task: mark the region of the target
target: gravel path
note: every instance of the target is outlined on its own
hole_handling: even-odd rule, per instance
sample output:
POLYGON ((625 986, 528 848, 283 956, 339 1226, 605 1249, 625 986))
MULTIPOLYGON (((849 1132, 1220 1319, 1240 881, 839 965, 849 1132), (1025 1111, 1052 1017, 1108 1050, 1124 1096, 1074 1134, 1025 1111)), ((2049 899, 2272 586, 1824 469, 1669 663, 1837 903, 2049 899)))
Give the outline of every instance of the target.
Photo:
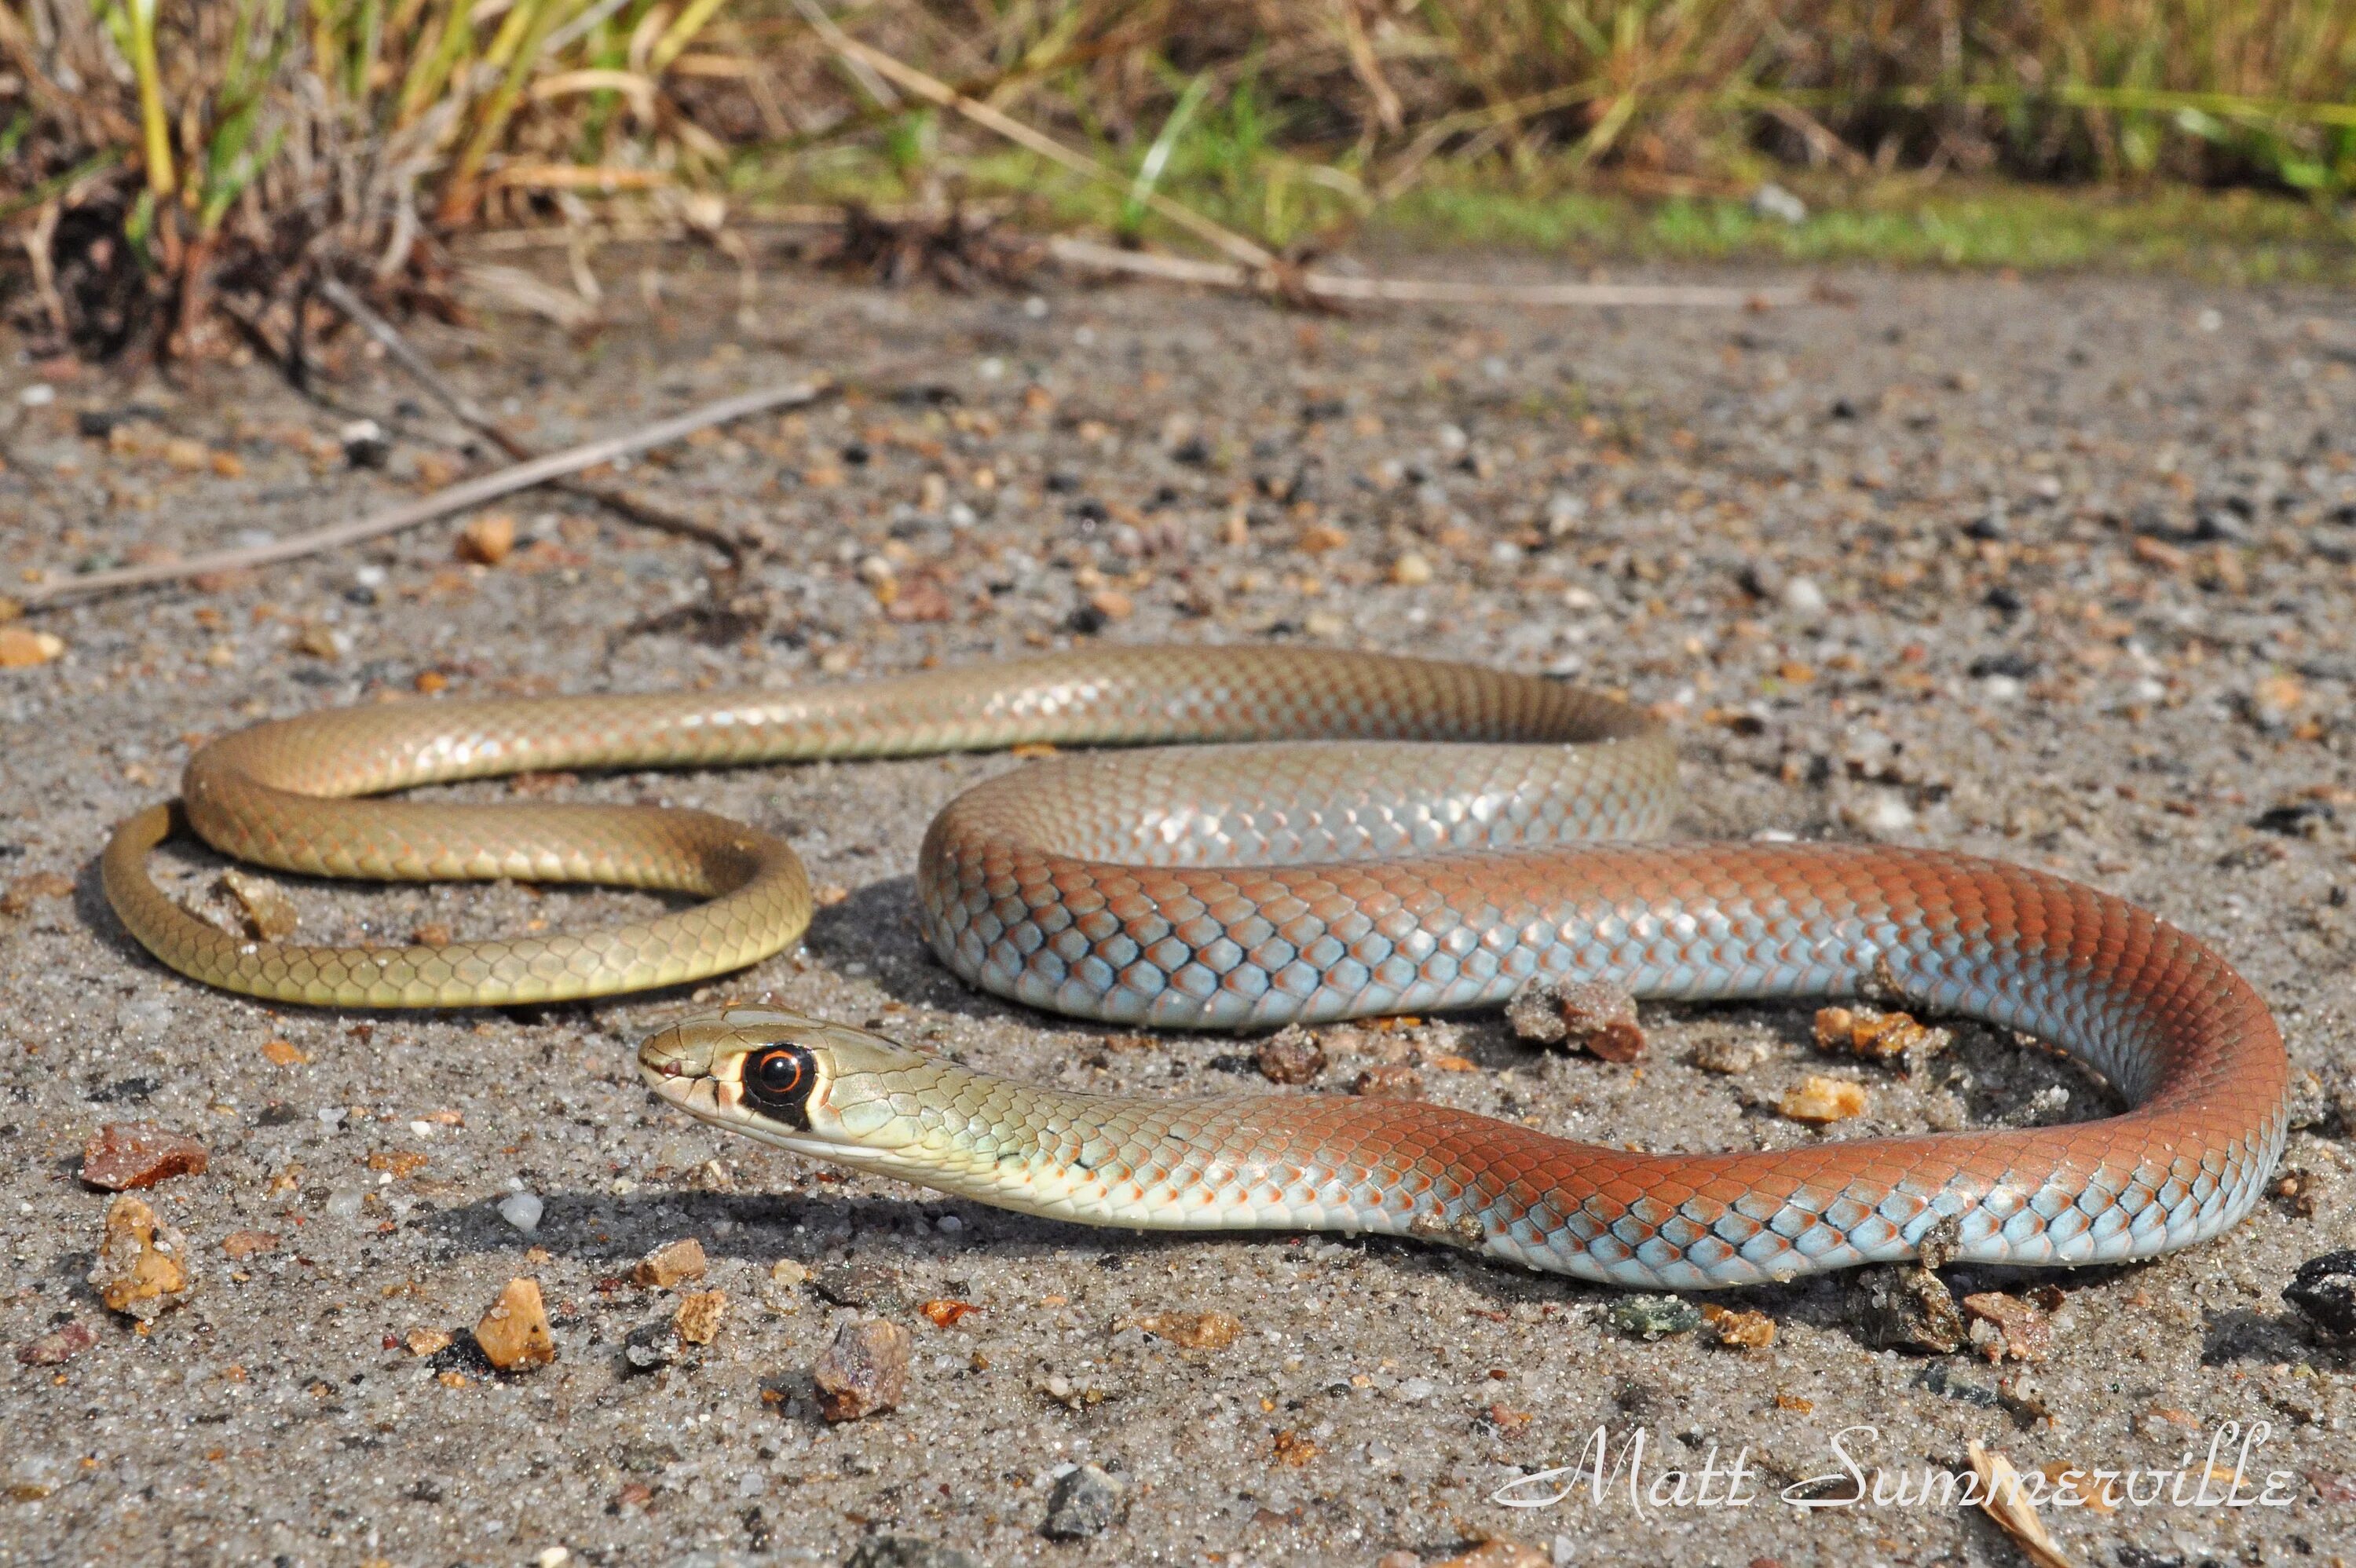
MULTIPOLYGON (((2045 1510, 2073 1561, 2125 1567, 2356 1561, 2356 1386, 2280 1292, 2302 1259, 2356 1243, 2356 319, 2340 298, 2097 280, 1830 277, 1819 304, 1765 314, 1398 312, 1330 320, 1160 290, 942 298, 783 278, 737 323, 734 274, 689 272, 585 348, 516 321, 423 340, 467 389, 550 446, 817 367, 864 377, 869 393, 701 439, 623 477, 776 545, 755 582, 715 596, 709 552, 545 495, 522 497, 499 565, 459 560, 454 524, 241 579, 83 603, 17 623, 0 696, 0 1227, 6 1236, 0 1563, 950 1563, 879 1542, 928 1541, 989 1563, 1443 1562, 1496 1537, 1475 1563, 2014 1563, 1987 1520, 1918 1496, 1977 1439, 2025 1470, 2177 1470, 2265 1425, 2244 1473, 2286 1507, 2156 1502, 2045 1510), (276 1010, 181 982, 128 944, 94 887, 107 825, 168 793, 191 744, 253 720, 335 703, 490 693, 799 682, 1012 654, 1086 636, 1355 645, 1489 661, 1621 689, 1676 720, 1697 836, 1876 837, 2010 857, 2115 890, 2214 940, 2274 1004, 2308 1088, 2286 1162, 2298 1180, 2221 1243, 2148 1265, 2047 1276, 1950 1270, 1954 1293, 2060 1291, 2041 1362, 1876 1347, 1854 1277, 1725 1297, 1773 1319, 1772 1346, 1729 1347, 1712 1325, 1647 1341, 1613 1324, 1614 1295, 1409 1245, 1280 1235, 1167 1241, 1029 1221, 807 1165, 660 1113, 630 1070, 635 1041, 701 1002, 762 995, 954 1051, 973 1066, 1062 1083, 1170 1093, 1260 1082, 1247 1041, 1111 1035, 975 997, 930 963, 909 923, 907 874, 930 811, 1008 758, 551 780, 436 792, 681 801, 787 830, 834 889, 803 950, 712 988, 573 1007, 427 1016, 276 1010), (103 1122, 150 1122, 200 1141, 210 1166, 142 1194, 186 1239, 187 1300, 136 1330, 86 1285, 109 1199, 79 1180, 82 1145, 103 1122), (901 1408, 829 1425, 810 1371, 851 1317, 895 1321, 913 1341, 901 1408), (517 1276, 537 1280, 552 1321, 553 1364, 495 1373, 465 1338, 517 1276), (1514 1509, 1499 1488, 1590 1457, 1599 1428, 1642 1481, 1514 1509), (1836 1442, 1881 1474, 1881 1498, 1802 1510, 1778 1493, 1841 1469, 1836 1442), (693 1237, 707 1268, 666 1288, 633 1283, 640 1257, 693 1237), (690 1292, 727 1296, 708 1347, 671 1327, 690 1292)), ((37 379, 10 345, 0 420, 0 569, 202 549, 334 520, 459 473, 455 432, 354 343, 334 346, 325 409, 252 366, 169 385, 37 379), (369 413, 393 436, 382 470, 348 468, 337 432, 369 413)), ((1323 1089, 1408 1067, 1431 1098, 1591 1139, 1691 1150, 2098 1114, 2103 1086, 1975 1027, 1912 1075, 1817 1053, 1806 1008, 1655 1008, 1635 1065, 1526 1048, 1494 1017, 1326 1033, 1323 1089), (1820 1131, 1776 1109, 1811 1074, 1862 1083, 1865 1114, 1820 1131)), ((313 940, 590 923, 655 901, 599 890, 342 888, 286 881, 313 940)), ((216 859, 179 847, 158 868, 226 920, 216 859)))

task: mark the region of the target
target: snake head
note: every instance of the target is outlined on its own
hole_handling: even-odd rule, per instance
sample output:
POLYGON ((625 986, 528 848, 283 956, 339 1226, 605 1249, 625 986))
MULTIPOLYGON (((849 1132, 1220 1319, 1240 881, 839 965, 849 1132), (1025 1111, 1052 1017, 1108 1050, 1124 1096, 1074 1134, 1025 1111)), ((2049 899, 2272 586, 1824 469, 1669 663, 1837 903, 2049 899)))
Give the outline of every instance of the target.
POLYGON ((937 1066, 936 1059, 865 1030, 777 1009, 741 1008, 682 1021, 647 1039, 638 1050, 641 1076, 658 1097, 701 1120, 803 1154, 877 1169, 888 1164, 890 1152, 916 1135, 894 1102, 894 1088, 937 1066))

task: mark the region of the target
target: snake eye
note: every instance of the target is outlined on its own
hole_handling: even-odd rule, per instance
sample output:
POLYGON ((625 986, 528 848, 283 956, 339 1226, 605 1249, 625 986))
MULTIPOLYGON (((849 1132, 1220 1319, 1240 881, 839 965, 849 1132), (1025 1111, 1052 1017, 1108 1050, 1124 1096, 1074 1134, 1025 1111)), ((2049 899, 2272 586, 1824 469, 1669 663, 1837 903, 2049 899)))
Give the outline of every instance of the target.
POLYGON ((745 1058, 741 1079, 745 1098, 764 1113, 807 1129, 809 1125, 805 1108, 816 1079, 815 1063, 809 1051, 798 1045, 777 1045, 766 1048, 745 1058))

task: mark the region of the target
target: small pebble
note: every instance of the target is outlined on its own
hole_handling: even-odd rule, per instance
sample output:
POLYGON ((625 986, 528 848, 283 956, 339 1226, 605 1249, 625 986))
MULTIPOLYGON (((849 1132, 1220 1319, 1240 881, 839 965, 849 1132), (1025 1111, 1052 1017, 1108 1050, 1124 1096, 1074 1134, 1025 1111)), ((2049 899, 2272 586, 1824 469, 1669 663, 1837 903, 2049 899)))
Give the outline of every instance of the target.
POLYGON ((1762 184, 1754 192, 1750 204, 1753 213, 1762 218, 1790 226, 1797 226, 1806 222, 1808 208, 1802 198, 1772 181, 1762 184))
POLYGON ((1815 1041, 1820 1050, 1850 1054, 1870 1061, 1885 1062, 1903 1059, 1912 1064, 1939 1054, 1953 1046, 1952 1032, 1922 1024, 1906 1013, 1831 1007, 1818 1010, 1814 1020, 1815 1041))
POLYGON ((80 1320, 71 1320, 19 1345, 16 1351, 16 1360, 27 1366, 52 1367, 63 1364, 97 1343, 96 1332, 80 1320))
POLYGON ((1299 1025, 1290 1026, 1260 1041, 1254 1051, 1254 1061, 1261 1074, 1272 1083, 1297 1085, 1312 1082, 1323 1072, 1326 1064, 1325 1056, 1316 1039, 1299 1025))
POLYGON ((650 1252, 635 1265, 631 1276, 634 1283, 647 1288, 665 1289, 683 1281, 701 1277, 706 1272, 709 1264, 699 1239, 690 1237, 669 1243, 650 1252))
POLYGON ((982 1310, 977 1304, 951 1298, 930 1298, 919 1304, 916 1310, 937 1328, 953 1328, 967 1317, 982 1310))
POLYGON ((1126 1505, 1126 1487, 1095 1464, 1082 1464, 1059 1478, 1050 1496, 1043 1533, 1052 1540, 1078 1540, 1100 1534, 1117 1522, 1126 1505))
POLYGON ((2327 1339, 2356 1341, 2356 1250, 2340 1250, 2309 1258, 2300 1265, 2282 1293, 2283 1298, 2327 1339))
POLYGON ((822 1415, 829 1423, 843 1423, 894 1408, 906 1395, 912 1338, 907 1330, 888 1319, 873 1317, 846 1322, 812 1368, 822 1415))
POLYGON ((862 1264, 833 1266, 818 1272, 811 1282, 819 1295, 832 1305, 884 1312, 901 1311, 908 1302, 900 1277, 894 1271, 878 1264, 862 1264))
POLYGON ((295 651, 328 663, 336 662, 351 650, 352 643, 349 635, 317 620, 311 620, 302 624, 296 630, 290 645, 295 651))
POLYGON ((33 631, 19 626, 0 626, 0 669, 15 669, 34 667, 50 663, 61 656, 67 647, 62 639, 52 633, 33 631))
POLYGON ((1520 987, 1507 1005, 1507 1022, 1519 1038, 1539 1043, 1562 1043, 1615 1063, 1632 1062, 1643 1055, 1647 1041, 1639 1023, 1635 998, 1623 988, 1605 982, 1531 980, 1520 987))
POLYGON ((460 560, 486 566, 498 566, 513 552, 517 536, 516 523, 511 516, 500 513, 477 517, 466 525, 456 540, 455 552, 460 560))
POLYGON ((1353 1084, 1352 1093, 1360 1096, 1415 1100, 1425 1098, 1425 1084, 1419 1072, 1403 1064, 1388 1063, 1374 1065, 1361 1071, 1353 1084))
POLYGON ((526 1235, 535 1232, 544 1214, 544 1203, 541 1198, 531 1192, 518 1192, 502 1199, 497 1206, 498 1214, 510 1227, 526 1235))
POLYGON ((1918 1265, 1884 1264, 1858 1270, 1857 1283, 1861 1297, 1858 1317, 1861 1335, 1869 1344, 1886 1349, 1915 1349, 1950 1354, 1969 1340, 1969 1331, 1951 1292, 1930 1268, 1918 1265))
POLYGON ((1777 1332, 1774 1321, 1764 1313, 1756 1310, 1730 1308, 1709 1303, 1699 1308, 1703 1320, 1708 1323, 1721 1344, 1739 1349, 1765 1349, 1774 1344, 1777 1332))
POLYGON ((810 1271, 806 1265, 793 1259, 781 1259, 771 1266, 769 1273, 771 1280, 779 1286, 790 1288, 801 1285, 810 1277, 810 1271))
POLYGON ((1847 809, 1844 814, 1851 825, 1867 833, 1881 836, 1901 833, 1914 826, 1917 815, 1902 795, 1894 791, 1875 791, 1864 801, 1847 809))
POLYGON ((1823 616, 1827 608, 1827 602, 1822 590, 1813 580, 1805 576, 1793 576, 1783 583, 1779 596, 1785 609, 1804 619, 1813 619, 1823 616))
POLYGON ((1702 1314, 1691 1303, 1675 1296, 1633 1295, 1617 1298, 1607 1310, 1607 1317, 1612 1325, 1624 1334, 1650 1341, 1665 1336, 1688 1332, 1702 1324, 1702 1314))
POLYGON ((87 1278, 106 1308, 148 1322, 186 1300, 192 1287, 186 1238, 177 1228, 158 1219, 149 1204, 126 1193, 116 1196, 107 1209, 96 1260, 87 1278))
POLYGON ((104 1124, 85 1145, 80 1179, 91 1188, 112 1191, 145 1188, 175 1176, 204 1173, 209 1161, 206 1148, 194 1139, 151 1123, 104 1124))
POLYGON ((1224 1349, 1233 1345, 1241 1333, 1241 1323, 1234 1316, 1215 1310, 1199 1312, 1167 1312, 1151 1314, 1132 1319, 1133 1326, 1183 1349, 1224 1349))
POLYGON ((220 890, 231 897, 240 907, 249 934, 266 941, 283 941, 298 929, 301 916, 291 900, 274 885, 262 879, 232 868, 222 870, 218 882, 220 890))
POLYGON ((724 1291, 715 1289, 690 1294, 682 1297, 672 1320, 679 1337, 683 1343, 697 1346, 706 1346, 713 1342, 725 1312, 728 1298, 724 1291))
POLYGON ((403 1339, 403 1346, 411 1356, 421 1359, 434 1356, 449 1348, 454 1341, 454 1336, 448 1331, 437 1328, 420 1328, 410 1330, 403 1339))
POLYGON ((504 1371, 549 1364, 556 1359, 556 1349, 539 1285, 529 1277, 512 1278, 476 1327, 475 1339, 489 1364, 504 1371))
POLYGON ((624 1361, 635 1371, 651 1371, 670 1366, 678 1360, 681 1346, 675 1323, 659 1320, 639 1325, 632 1329, 625 1337, 622 1352, 624 1361))
POLYGON ((1394 561, 1390 570, 1390 579, 1394 584, 1403 586, 1421 586, 1432 581, 1433 569, 1429 560, 1419 553, 1410 551, 1398 556, 1394 561))
POLYGON ((1863 1115, 1870 1100, 1864 1086, 1852 1081, 1811 1074, 1798 1085, 1785 1091, 1777 1103, 1777 1111, 1787 1118, 1815 1125, 1827 1125, 1863 1115))
POLYGON ((339 432, 340 443, 348 466, 362 469, 383 469, 386 465, 391 453, 391 443, 376 421, 363 418, 346 422, 339 432))
POLYGON ((2008 1359, 2024 1361, 2042 1361, 2050 1356, 2053 1344, 2053 1328, 2050 1312, 2063 1300, 2060 1290, 2046 1285, 2038 1294, 2046 1299, 2035 1302, 1998 1291, 1965 1295, 1959 1304, 1969 1324, 1970 1341, 1991 1363, 2008 1359))
POLYGON ((1745 1072, 1763 1060, 1767 1054, 1766 1048, 1758 1041, 1730 1037, 1722 1037, 1705 1041, 1696 1051, 1693 1063, 1702 1070, 1724 1075, 1734 1075, 1745 1072))

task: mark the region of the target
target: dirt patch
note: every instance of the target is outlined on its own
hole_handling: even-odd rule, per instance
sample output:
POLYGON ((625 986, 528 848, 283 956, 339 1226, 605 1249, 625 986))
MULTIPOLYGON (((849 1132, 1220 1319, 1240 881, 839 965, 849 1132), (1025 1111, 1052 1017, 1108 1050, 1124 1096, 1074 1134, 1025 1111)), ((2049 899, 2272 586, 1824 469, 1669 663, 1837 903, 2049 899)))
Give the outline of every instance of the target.
MULTIPOLYGON (((469 391, 548 447, 813 368, 864 378, 854 400, 704 438, 622 476, 775 547, 753 581, 711 587, 715 558, 550 497, 524 497, 498 565, 458 558, 460 521, 250 579, 118 598, 42 615, 60 655, 0 675, 0 881, 73 880, 0 917, 0 1220, 10 1253, 0 1333, 20 1346, 87 1320, 96 1345, 9 1369, 0 1561, 369 1563, 841 1561, 872 1534, 928 1538, 991 1563, 1438 1560, 1492 1532, 1573 1562, 2005 1561, 1977 1514, 1898 1501, 1796 1510, 1777 1494, 1840 1469, 1834 1442, 1914 1490, 1980 1440, 2028 1471, 2197 1468, 2224 1423, 2267 1424, 2247 1469, 2289 1506, 2048 1509, 2062 1541, 2089 1563, 2291 1560, 2351 1552, 2351 1371, 2279 1299, 2300 1260, 2356 1243, 2347 976, 2356 947, 2351 682, 2356 678, 2356 327, 2340 299, 2142 283, 1832 277, 1839 303, 1759 315, 1418 311, 1329 320, 1159 290, 941 298, 787 279, 738 326, 734 274, 673 274, 644 318, 581 349, 523 326, 426 342, 469 391), (2221 1242, 2145 1266, 2061 1274, 2047 1359, 2031 1366, 1869 1349, 1847 1278, 1728 1297, 1772 1319, 1773 1337, 1618 1329, 1613 1293, 1482 1264, 1453 1249, 1316 1237, 1145 1238, 1023 1219, 806 1165, 662 1113, 630 1070, 637 1040, 712 997, 763 995, 955 1051, 974 1066, 1065 1084, 1162 1093, 1262 1085, 1248 1040, 1114 1033, 975 996, 930 962, 909 923, 907 876, 930 812, 1007 758, 518 781, 430 794, 689 803, 789 832, 830 894, 802 951, 704 990, 552 1008, 407 1016, 270 1008, 180 981, 132 947, 98 897, 93 859, 110 823, 167 795, 192 743, 263 717, 383 696, 796 683, 1014 654, 1083 637, 1363 645, 1553 672, 1661 705, 1679 724, 1695 836, 1879 837, 2016 859, 2115 890, 2212 939, 2273 1003, 2311 1090, 2286 1160, 2304 1179, 2221 1242), (86 1285, 107 1200, 73 1179, 98 1126, 134 1119, 198 1138, 211 1164, 144 1194, 188 1243, 191 1294, 137 1334, 86 1285), (1745 1454, 1749 1507, 1577 1494, 1522 1510, 1494 1499, 1535 1471, 1587 1462, 1596 1431, 1694 1481, 1745 1454), (889 1318, 913 1339, 898 1408, 830 1424, 809 1371, 855 1317, 889 1318), (519 1276, 543 1293, 554 1362, 501 1374, 466 1333, 519 1276), (631 1279, 637 1259, 694 1237, 728 1306, 706 1344, 679 1332, 680 1292, 631 1279), (1239 1329, 1196 1344, 1142 1327, 1209 1313, 1239 1329)), ((207 549, 327 522, 457 472, 456 440, 376 363, 352 354, 322 408, 251 368, 175 387, 79 379, 0 410, 10 565, 207 549), (383 467, 348 466, 339 431, 365 412, 391 434, 383 467)), ((2098 1114, 2105 1089, 1976 1026, 1916 1073, 1816 1054, 1810 1009, 1645 1008, 1641 1063, 1547 1054, 1490 1017, 1323 1036, 1322 1086, 1405 1067, 1432 1099, 1595 1140, 1688 1151, 2098 1114), (1820 1133, 1773 1113, 1779 1095, 1832 1065, 1869 1085, 1869 1111, 1820 1133)), ((626 892, 330 886, 279 878, 314 941, 579 925, 654 904, 626 892)), ((177 848, 159 869, 226 920, 214 857, 177 848)), ((2040 1282, 1962 1267, 1956 1296, 2040 1282)))

